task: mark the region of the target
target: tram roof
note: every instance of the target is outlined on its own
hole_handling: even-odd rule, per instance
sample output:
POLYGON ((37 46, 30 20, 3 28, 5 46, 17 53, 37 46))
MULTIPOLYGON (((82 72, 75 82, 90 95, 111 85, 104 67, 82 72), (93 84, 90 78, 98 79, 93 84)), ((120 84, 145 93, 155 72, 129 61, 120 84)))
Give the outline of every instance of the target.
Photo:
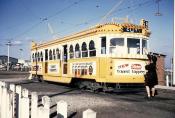
POLYGON ((56 39, 51 41, 45 42, 41 44, 37 44, 33 42, 32 43, 32 49, 37 47, 44 47, 50 45, 55 45, 57 43, 64 42, 70 40, 75 40, 81 38, 95 35, 99 34, 114 33, 120 34, 125 33, 130 33, 141 34, 145 36, 149 37, 151 33, 150 32, 148 28, 149 27, 144 24, 143 25, 143 20, 142 18, 142 23, 139 25, 128 23, 121 23, 121 24, 113 22, 101 24, 99 24, 93 27, 71 35, 56 39), (132 32, 126 31, 124 31, 124 27, 126 30, 126 28, 130 30, 132 29, 133 30, 132 32), (141 30, 142 30, 141 32, 137 32, 137 29, 138 31, 141 30), (136 32, 134 32, 135 30, 136 32))

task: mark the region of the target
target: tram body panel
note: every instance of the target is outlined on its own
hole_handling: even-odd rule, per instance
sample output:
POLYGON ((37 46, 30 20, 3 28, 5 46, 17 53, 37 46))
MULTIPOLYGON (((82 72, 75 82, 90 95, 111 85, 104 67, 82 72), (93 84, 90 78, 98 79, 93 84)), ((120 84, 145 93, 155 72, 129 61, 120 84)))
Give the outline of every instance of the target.
POLYGON ((31 73, 33 76, 37 75, 41 76, 44 80, 57 82, 64 83, 71 83, 72 79, 81 80, 92 80, 96 82, 103 83, 144 83, 145 66, 146 54, 144 50, 148 48, 147 43, 150 33, 149 29, 148 31, 147 21, 141 20, 141 25, 135 25, 127 23, 120 24, 112 23, 97 26, 88 30, 83 31, 72 35, 44 43, 40 44, 32 44, 31 55, 32 65, 32 69, 31 73))

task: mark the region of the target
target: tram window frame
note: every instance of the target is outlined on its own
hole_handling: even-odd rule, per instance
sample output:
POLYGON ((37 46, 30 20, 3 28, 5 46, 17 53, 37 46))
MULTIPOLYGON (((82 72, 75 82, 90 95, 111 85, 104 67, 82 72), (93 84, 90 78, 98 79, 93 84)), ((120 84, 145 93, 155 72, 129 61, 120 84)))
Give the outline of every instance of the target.
POLYGON ((148 40, 146 39, 142 39, 142 54, 147 54, 148 48, 147 50, 148 46, 147 48, 148 44, 148 40), (145 43, 145 44, 144 45, 144 43, 145 43), (146 52, 145 53, 145 51, 146 51, 146 52))
POLYGON ((79 44, 77 43, 75 46, 75 58, 81 58, 81 53, 79 44))
POLYGON ((106 54, 106 36, 102 37, 101 38, 101 54, 106 54))
POLYGON ((96 51, 95 44, 93 40, 92 39, 89 43, 89 57, 97 56, 96 55, 96 51))
POLYGON ((49 53, 49 60, 52 60, 52 50, 50 48, 49 53))
POLYGON ((60 51, 58 47, 56 50, 57 59, 60 59, 60 51))
MULTIPOLYGON (((117 46, 122 47, 124 47, 124 41, 125 43, 124 38, 119 38, 115 37, 117 38, 111 38, 110 40, 109 53, 111 54, 115 52, 116 50, 117 48, 116 49, 117 46)), ((117 51, 121 51, 119 50, 117 50, 117 51)))
POLYGON ((48 59, 48 49, 45 49, 45 61, 49 60, 48 59))
POLYGON ((34 63, 35 60, 34 53, 32 53, 32 60, 34 63))
POLYGON ((40 62, 40 53, 39 52, 37 53, 38 57, 38 62, 40 62))
POLYGON ((40 54, 41 62, 43 62, 43 54, 41 50, 40 54))
POLYGON ((141 43, 139 38, 127 38, 127 44, 128 54, 140 54, 140 43, 141 43), (134 53, 134 50, 132 53, 131 49, 134 49, 132 50, 136 49, 134 53), (139 42, 139 46, 138 44, 139 42), (132 43, 131 44, 131 42, 132 42, 132 43))
POLYGON ((70 59, 74 58, 74 50, 73 45, 70 45, 69 50, 69 57, 70 59))
POLYGON ((37 61, 37 53, 35 51, 35 61, 37 61))
POLYGON ((88 57, 88 51, 86 42, 83 42, 82 45, 82 57, 88 57))
POLYGON ((56 56, 55 49, 53 49, 53 54, 52 52, 53 58, 51 59, 56 60, 56 56))

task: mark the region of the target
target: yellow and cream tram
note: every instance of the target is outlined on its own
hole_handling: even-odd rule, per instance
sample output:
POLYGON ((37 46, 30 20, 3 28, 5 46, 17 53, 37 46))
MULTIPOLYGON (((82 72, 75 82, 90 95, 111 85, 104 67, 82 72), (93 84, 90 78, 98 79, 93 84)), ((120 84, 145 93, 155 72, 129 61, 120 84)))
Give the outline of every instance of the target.
POLYGON ((32 67, 31 74, 32 76, 36 76, 43 79, 43 80, 69 84, 72 83, 80 85, 84 85, 89 86, 92 88, 105 87, 115 87, 120 84, 144 84, 145 62, 147 58, 146 53, 148 50, 148 42, 150 34, 148 27, 148 22, 142 19, 139 25, 128 23, 123 23, 119 24, 115 23, 109 23, 98 25, 94 27, 72 35, 51 41, 46 42, 41 44, 32 43, 31 52, 32 67))

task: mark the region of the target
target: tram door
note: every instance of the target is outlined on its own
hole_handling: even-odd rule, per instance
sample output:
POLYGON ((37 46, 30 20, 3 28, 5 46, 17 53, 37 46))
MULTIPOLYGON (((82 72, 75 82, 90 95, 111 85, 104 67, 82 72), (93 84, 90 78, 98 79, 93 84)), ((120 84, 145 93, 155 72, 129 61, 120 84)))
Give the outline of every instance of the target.
POLYGON ((68 70, 67 65, 68 67, 67 62, 68 53, 67 50, 67 45, 63 45, 63 64, 62 69, 63 75, 67 74, 67 68, 68 70))

